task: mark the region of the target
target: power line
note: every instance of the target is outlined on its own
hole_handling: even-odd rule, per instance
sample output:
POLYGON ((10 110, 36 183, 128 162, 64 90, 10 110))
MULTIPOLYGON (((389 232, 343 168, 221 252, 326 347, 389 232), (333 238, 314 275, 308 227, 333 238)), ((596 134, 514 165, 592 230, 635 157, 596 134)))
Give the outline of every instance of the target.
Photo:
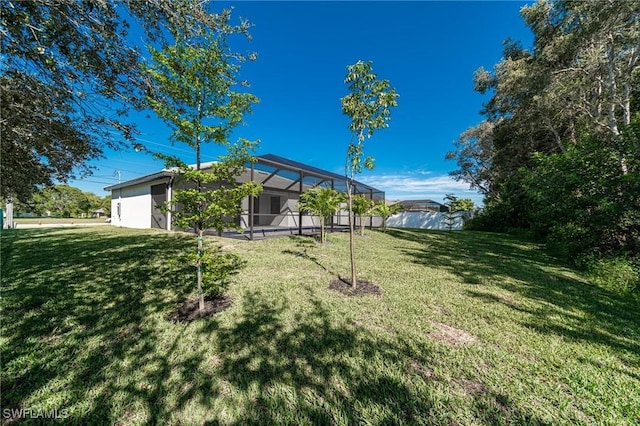
POLYGON ((115 183, 113 182, 109 182, 99 181, 84 179, 76 179, 73 181, 77 183, 80 182, 84 182, 101 184, 106 185, 112 185, 115 183))
MULTIPOLYGON (((173 145, 169 145, 163 144, 145 139, 136 137, 133 137, 136 142, 143 142, 149 144, 155 145, 182 152, 190 154, 194 154, 192 153, 194 152, 179 148, 178 148, 173 145)), ((110 131, 110 133, 115 134, 119 134, 118 132, 114 131, 110 131)))
POLYGON ((115 180, 117 181, 118 179, 111 176, 113 175, 92 175, 90 176, 100 178, 102 179, 115 180))
MULTIPOLYGON (((189 150, 180 148, 173 145, 169 145, 160 143, 146 139, 142 138, 134 137, 135 142, 142 142, 166 148, 170 150, 178 151, 186 154, 195 155, 194 151, 189 150)), ((216 156, 203 156, 202 159, 204 160, 215 161, 219 158, 216 156)), ((114 130, 110 132, 117 134, 114 130)), ((119 161, 124 161, 123 159, 119 161)))
MULTIPOLYGON (((125 163, 134 165, 138 166, 140 165, 142 161, 130 161, 114 158, 106 158, 109 160, 114 162, 115 163, 125 163)), ((102 167, 117 168, 124 171, 122 168, 113 166, 114 165, 107 165, 99 163, 90 163, 93 165, 97 165, 102 167)))
MULTIPOLYGON (((132 173, 132 174, 140 176, 141 176, 147 173, 140 173, 140 171, 134 171, 123 169, 119 167, 116 167, 112 165, 107 165, 95 163, 92 164, 94 165, 103 168, 118 170, 124 172, 132 173)), ((94 176, 99 176, 97 175, 91 175, 94 176)))

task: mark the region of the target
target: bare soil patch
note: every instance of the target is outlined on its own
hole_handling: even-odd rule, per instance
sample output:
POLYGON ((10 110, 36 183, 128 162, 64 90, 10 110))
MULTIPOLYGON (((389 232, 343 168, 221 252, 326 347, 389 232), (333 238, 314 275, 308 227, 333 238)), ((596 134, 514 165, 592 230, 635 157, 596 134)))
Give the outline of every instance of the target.
POLYGON ((470 395, 483 394, 489 392, 485 385, 477 381, 473 380, 463 379, 458 380, 454 380, 457 384, 464 388, 465 392, 470 395))
POLYGON ((337 291, 347 296, 355 296, 374 295, 378 296, 382 294, 381 288, 376 284, 363 280, 359 280, 355 289, 351 286, 350 280, 338 278, 331 280, 329 288, 332 290, 337 291))
POLYGON ((227 296, 213 297, 209 296, 205 296, 205 305, 202 311, 199 308, 199 300, 197 296, 186 300, 179 308, 169 314, 168 319, 173 322, 188 323, 202 318, 206 318, 212 316, 229 308, 232 304, 232 299, 227 296))
POLYGON ((424 366, 416 360, 412 360, 411 365, 412 370, 418 373, 427 379, 433 379, 435 378, 435 374, 433 370, 424 366))
POLYGON ((469 344, 478 342, 478 338, 465 330, 459 329, 442 323, 434 322, 433 325, 437 329, 430 333, 431 337, 438 341, 446 343, 455 346, 469 344))

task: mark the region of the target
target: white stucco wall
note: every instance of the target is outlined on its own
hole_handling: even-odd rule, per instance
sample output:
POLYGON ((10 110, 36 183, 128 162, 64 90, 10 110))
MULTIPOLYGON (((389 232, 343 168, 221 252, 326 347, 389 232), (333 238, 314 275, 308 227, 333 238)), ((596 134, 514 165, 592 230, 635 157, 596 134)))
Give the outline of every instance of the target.
MULTIPOLYGON (((449 228, 447 213, 435 212, 401 212, 387 219, 386 223, 388 227, 403 228, 415 228, 441 230, 448 230, 449 228)), ((461 214, 456 214, 456 217, 452 221, 452 230, 461 230, 463 224, 461 214)))
MULTIPOLYGON (((153 199, 151 193, 152 185, 164 184, 168 183, 168 178, 162 178, 119 189, 112 190, 111 213, 111 224, 115 226, 144 229, 152 227, 153 199)), ((260 220, 255 226, 266 226, 294 228, 299 226, 300 218, 298 211, 298 198, 290 193, 271 189, 265 191, 259 198, 259 208, 260 220), (280 196, 280 210, 278 214, 271 214, 271 196, 280 196)), ((320 218, 306 214, 302 214, 302 227, 320 227, 320 218)), ((348 225, 348 213, 342 209, 334 219, 334 225, 348 225)), ((241 214, 240 226, 247 230, 249 226, 249 214, 241 214)), ((242 202, 242 207, 245 212, 249 209, 249 201, 246 197, 242 202)), ((373 217, 374 228, 380 226, 382 220, 378 217, 373 217)), ((365 217, 364 221, 367 227, 370 223, 370 217, 365 217)), ((170 215, 167 217, 167 226, 171 223, 170 215)), ((172 197, 169 193, 167 200, 172 197)))
POLYGON ((112 191, 111 212, 111 225, 133 228, 151 228, 151 210, 152 206, 151 191, 151 186, 148 182, 142 184, 112 191), (120 209, 118 212, 118 203, 120 203, 120 209))
MULTIPOLYGON (((297 227, 299 222, 298 205, 298 198, 288 198, 285 202, 281 210, 281 216, 278 217, 278 226, 293 227, 297 227)), ((302 220, 302 227, 320 226, 320 222, 318 218, 303 213, 302 220)))
MULTIPOLYGON (((371 222, 373 222, 373 227, 377 228, 382 226, 382 218, 378 216, 371 216, 367 215, 362 217, 363 222, 366 228, 368 228, 371 226, 371 222)), ((336 218, 335 222, 337 225, 348 226, 349 224, 349 214, 345 204, 343 209, 339 212, 336 218)), ((355 219, 355 226, 358 227, 360 226, 360 220, 357 216, 355 219)))
POLYGON ((361 222, 360 221, 362 218, 362 222, 366 228, 370 228, 372 224, 374 228, 380 227, 382 224, 382 218, 378 216, 370 216, 368 215, 361 218, 356 217, 355 225, 356 227, 360 227, 361 222))
MULTIPOLYGON (((298 199, 289 194, 285 193, 270 192, 261 197, 260 211, 263 212, 260 218, 260 222, 257 226, 290 227, 288 228, 298 227, 299 218, 298 207, 298 199), (281 200, 280 213, 276 215, 269 214, 270 208, 270 196, 281 196, 281 200)), ((303 227, 315 226, 319 226, 319 219, 305 214, 302 217, 302 223, 303 227)), ((248 214, 243 214, 241 223, 243 227, 248 228, 249 219, 248 214)), ((242 201, 242 207, 246 212, 249 208, 248 198, 242 201)))
POLYGON ((348 226, 349 224, 349 213, 347 209, 347 205, 343 203, 342 207, 343 206, 341 210, 339 211, 335 217, 335 224, 337 225, 348 226))
POLYGON ((293 227, 297 226, 298 219, 298 215, 297 198, 289 198, 285 199, 280 211, 280 215, 273 220, 273 225, 278 226, 289 227, 293 227))

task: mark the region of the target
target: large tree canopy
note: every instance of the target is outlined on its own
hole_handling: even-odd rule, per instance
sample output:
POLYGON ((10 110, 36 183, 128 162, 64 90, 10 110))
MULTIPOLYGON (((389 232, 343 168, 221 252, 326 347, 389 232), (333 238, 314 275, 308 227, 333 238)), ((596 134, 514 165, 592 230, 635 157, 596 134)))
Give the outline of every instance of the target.
POLYGON ((623 129, 628 126, 638 110, 638 89, 640 85, 640 1, 615 1, 606 2, 562 1, 541 1, 522 9, 523 18, 534 33, 534 45, 532 51, 525 50, 517 43, 510 40, 505 41, 504 59, 490 72, 480 68, 475 75, 476 90, 492 95, 483 110, 488 122, 463 133, 456 145, 456 151, 449 153, 448 158, 457 160, 459 168, 452 173, 455 178, 466 181, 488 195, 489 200, 500 198, 501 186, 522 167, 530 167, 534 152, 551 153, 564 152, 569 144, 576 144, 586 134, 598 137, 601 142, 618 152, 619 170, 623 174, 628 172, 627 160, 621 145, 623 129))
POLYGON ((447 158, 456 160, 459 168, 451 173, 456 179, 465 181, 485 194, 486 211, 477 218, 475 226, 487 229, 527 228, 544 238, 563 255, 577 261, 600 256, 636 256, 640 266, 640 228, 638 224, 640 207, 640 21, 640 1, 559 1, 539 1, 522 9, 522 16, 534 35, 534 45, 530 51, 509 39, 505 42, 503 59, 490 71, 479 69, 475 75, 475 90, 492 95, 482 110, 486 120, 462 134, 447 158))
POLYGON ((147 86, 138 65, 142 56, 140 48, 132 44, 128 31, 134 25, 140 28, 146 42, 162 43, 163 37, 173 33, 188 33, 195 24, 215 27, 215 20, 206 11, 206 2, 185 0, 177 1, 156 0, 146 1, 127 0, 120 2, 103 0, 58 2, 45 0, 19 1, 7 0, 0 3, 3 69, 0 81, 2 116, 0 120, 2 167, 1 172, 0 196, 26 200, 37 187, 89 172, 86 161, 100 156, 105 146, 117 147, 123 145, 122 140, 130 140, 136 128, 126 121, 127 110, 140 106, 147 86))

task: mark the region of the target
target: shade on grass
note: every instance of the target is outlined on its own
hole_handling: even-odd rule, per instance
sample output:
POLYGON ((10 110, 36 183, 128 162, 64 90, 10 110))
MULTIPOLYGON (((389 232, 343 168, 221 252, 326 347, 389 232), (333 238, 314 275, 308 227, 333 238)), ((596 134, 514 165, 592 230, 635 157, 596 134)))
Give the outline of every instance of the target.
POLYGON ((380 296, 347 297, 328 288, 331 279, 349 274, 348 239, 346 234, 331 234, 327 246, 302 237, 246 242, 225 240, 226 249, 236 251, 249 262, 230 289, 233 306, 212 318, 176 325, 166 317, 193 293, 192 268, 170 260, 178 251, 191 248, 190 235, 100 227, 94 228, 2 231, 2 408, 66 409, 66 423, 177 424, 583 424, 640 424, 640 304, 598 288, 539 250, 535 244, 495 234, 437 232, 389 229, 387 233, 369 232, 356 240, 360 275, 383 288, 380 296))

